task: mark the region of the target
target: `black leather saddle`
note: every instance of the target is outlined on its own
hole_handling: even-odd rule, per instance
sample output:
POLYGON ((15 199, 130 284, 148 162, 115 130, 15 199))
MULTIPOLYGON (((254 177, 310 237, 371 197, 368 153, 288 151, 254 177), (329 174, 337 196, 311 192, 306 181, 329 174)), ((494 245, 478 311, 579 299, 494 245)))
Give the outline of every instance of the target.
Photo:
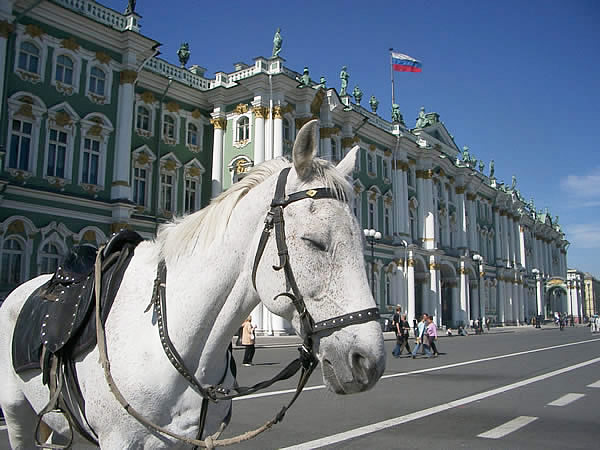
MULTIPOLYGON (((93 347, 96 343, 96 328, 94 315, 95 303, 95 287, 94 266, 96 259, 97 250, 89 245, 76 246, 50 280, 34 291, 26 301, 18 317, 13 337, 13 365, 17 373, 32 369, 42 368, 46 374, 50 354, 59 354, 64 359, 72 359, 93 347), (40 360, 44 354, 44 361, 40 360)), ((141 236, 136 232, 125 230, 113 236, 103 250, 102 267, 102 280, 101 319, 105 322, 125 271, 136 247, 142 240, 141 236)))

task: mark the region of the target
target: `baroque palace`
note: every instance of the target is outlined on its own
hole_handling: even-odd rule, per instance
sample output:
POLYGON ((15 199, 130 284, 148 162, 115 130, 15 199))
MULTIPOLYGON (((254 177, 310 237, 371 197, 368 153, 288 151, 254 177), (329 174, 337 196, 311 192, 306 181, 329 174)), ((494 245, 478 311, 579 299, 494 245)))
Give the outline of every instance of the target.
MULTIPOLYGON (((567 241, 556 219, 525 200, 515 186, 497 182, 492 164, 488 170, 465 149, 459 149, 437 113, 421 110, 416 125, 405 124, 397 110, 391 123, 377 114, 377 102, 373 97, 369 109, 360 105, 362 93, 333 89, 285 66, 285 60, 278 56, 256 58, 252 64, 237 63, 232 73, 217 72, 213 78, 205 77, 202 66, 185 67, 189 53, 185 45, 178 52, 181 68, 157 57, 158 42, 140 33, 140 17, 131 6, 122 14, 91 0, 4 0, 0 7, 1 112, 0 145, 0 299, 20 283, 39 274, 53 271, 73 244, 101 245, 114 232, 127 226, 152 239, 158 224, 174 216, 195 212, 242 177, 255 163, 290 154, 296 131, 313 117, 320 120, 320 156, 336 163, 355 144, 362 148, 354 176, 354 212, 363 228, 378 230, 383 237, 365 248, 366 270, 382 313, 388 314, 399 304, 411 319, 421 311, 433 314, 438 325, 455 326, 483 316, 498 324, 522 323, 538 313, 550 317, 555 311, 582 315, 583 291, 567 279, 567 241)), ((252 317, 262 332, 279 334, 289 331, 289 325, 259 306, 252 317)))

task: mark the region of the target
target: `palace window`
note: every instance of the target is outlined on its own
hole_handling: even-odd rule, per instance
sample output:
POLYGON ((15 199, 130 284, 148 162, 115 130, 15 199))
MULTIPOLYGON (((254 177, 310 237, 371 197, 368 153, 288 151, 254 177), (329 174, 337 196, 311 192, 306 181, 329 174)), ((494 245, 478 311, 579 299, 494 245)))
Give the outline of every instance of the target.
POLYGON ((163 172, 161 175, 161 199, 160 197, 162 211, 171 213, 174 212, 173 206, 174 182, 174 176, 168 173, 163 172))
POLYGON ((413 170, 409 167, 406 173, 407 173, 407 185, 412 186, 414 186, 414 181, 413 170))
POLYGON ((334 161, 339 161, 340 159, 338 154, 338 150, 336 139, 331 138, 331 159, 334 161))
POLYGON ((40 267, 39 274, 54 273, 59 265, 60 260, 61 256, 57 246, 53 243, 46 243, 43 247, 40 256, 40 267))
POLYGON ((89 87, 89 92, 99 96, 105 96, 105 91, 106 75, 104 71, 97 67, 92 67, 90 72, 89 87))
POLYGON ((84 141, 82 175, 82 182, 87 184, 98 185, 100 154, 100 140, 89 138, 85 138, 84 141))
POLYGON ((368 202, 368 228, 372 229, 375 228, 375 204, 372 202, 368 202))
POLYGON ((198 184, 196 180, 189 178, 185 180, 185 213, 193 213, 196 209, 198 184))
POLYGON ((412 241, 415 242, 417 239, 417 226, 416 213, 414 209, 410 208, 409 211, 409 217, 410 233, 412 241))
POLYGON ((9 238, 4 242, 2 250, 2 256, 0 266, 0 283, 4 285, 19 285, 22 281, 23 263, 25 259, 23 246, 19 240, 13 238, 9 238))
POLYGON ((383 177, 388 179, 390 178, 389 169, 389 164, 387 160, 383 158, 382 163, 383 177))
POLYGON ((187 136, 187 144, 191 146, 198 147, 199 145, 199 135, 198 128, 195 124, 191 123, 188 123, 187 136))
POLYGON ((175 119, 169 115, 165 115, 164 117, 163 124, 163 138, 166 138, 174 140, 175 138, 175 119))
POLYGON ((147 169, 139 167, 134 167, 133 188, 133 202, 140 206, 147 206, 146 201, 147 201, 148 171, 147 169))
POLYGON ((40 67, 40 50, 33 44, 29 42, 23 42, 20 47, 18 63, 18 68, 24 71, 31 73, 38 74, 40 67))
POLYGON ((369 175, 375 175, 375 173, 373 157, 371 154, 367 154, 367 170, 369 175))
POLYGON ((284 141, 290 141, 292 140, 291 133, 290 123, 288 119, 284 118, 282 121, 283 129, 283 137, 284 141))
POLYGON ((389 275, 385 275, 385 304, 388 305, 392 305, 392 291, 391 278, 389 275))
POLYGON ((386 207, 384 209, 384 236, 391 236, 391 219, 390 208, 386 207))
POLYGON ((48 146, 48 154, 46 172, 47 176, 62 178, 66 178, 65 173, 66 160, 68 140, 68 134, 64 131, 54 129, 50 129, 48 136, 49 141, 48 146))
POLYGON ((33 124, 24 120, 12 119, 11 138, 11 143, 8 161, 8 167, 25 171, 29 170, 29 159, 31 147, 33 124))
POLYGON ((249 121, 248 117, 244 116, 239 119, 236 124, 236 141, 240 142, 241 141, 247 141, 249 138, 249 121))
POLYGON ((57 56, 56 65, 56 74, 55 79, 60 82, 64 84, 69 86, 73 85, 73 74, 74 64, 72 60, 68 56, 64 55, 57 56))
POLYGON ((150 110, 144 106, 139 105, 137 109, 136 126, 137 129, 149 132, 150 130, 150 110))

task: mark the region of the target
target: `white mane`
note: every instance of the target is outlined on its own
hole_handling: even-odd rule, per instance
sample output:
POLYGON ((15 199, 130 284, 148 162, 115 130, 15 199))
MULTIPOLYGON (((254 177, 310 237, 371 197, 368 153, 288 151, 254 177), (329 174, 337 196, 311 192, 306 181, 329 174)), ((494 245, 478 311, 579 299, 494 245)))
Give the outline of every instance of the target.
MULTIPOLYGON (((272 175, 290 166, 290 162, 281 158, 267 161, 251 169, 245 177, 215 198, 211 202, 208 206, 190 215, 175 218, 170 222, 160 226, 156 240, 161 254, 165 259, 177 259, 180 255, 190 254, 198 246, 206 248, 224 234, 232 213, 237 204, 250 190, 264 181, 272 175)), ((340 199, 348 199, 353 193, 349 182, 327 161, 315 158, 312 163, 312 167, 310 179, 302 180, 304 184, 317 178, 321 180, 324 186, 333 190, 340 199)), ((264 205, 266 214, 268 205, 264 205)))

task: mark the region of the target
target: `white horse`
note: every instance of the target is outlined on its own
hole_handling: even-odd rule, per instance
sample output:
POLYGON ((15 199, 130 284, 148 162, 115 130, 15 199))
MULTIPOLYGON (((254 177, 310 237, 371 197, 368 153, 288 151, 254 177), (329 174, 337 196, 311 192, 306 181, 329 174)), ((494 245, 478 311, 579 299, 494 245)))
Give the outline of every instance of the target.
MULTIPOLYGON (((283 271, 274 271, 272 267, 279 264, 274 237, 269 239, 256 273, 256 290, 251 279, 253 262, 279 172, 290 164, 283 160, 272 160, 257 166, 242 180, 214 200, 207 208, 162 227, 155 241, 140 243, 128 267, 106 323, 106 345, 115 382, 129 403, 151 421, 175 433, 194 438, 198 430, 198 416, 202 400, 170 363, 162 348, 153 311, 143 312, 150 301, 158 262, 163 257, 167 266, 166 295, 171 339, 189 369, 203 385, 218 384, 227 368, 226 351, 233 335, 243 320, 261 301, 271 312, 289 320, 297 332, 302 333, 299 316, 289 298, 276 295, 287 290, 283 271)), ((333 198, 301 200, 285 208, 286 233, 291 266, 308 310, 316 322, 375 306, 367 281, 363 257, 363 234, 347 203, 333 198)), ((50 275, 42 275, 21 285, 9 295, 0 309, 0 403, 4 412, 11 446, 15 449, 33 448, 36 415, 47 403, 49 390, 42 383, 39 369, 16 375, 12 362, 12 337, 18 314, 29 295, 49 279, 50 275)), ((385 357, 381 329, 376 320, 331 331, 314 337, 314 349, 323 367, 323 380, 329 389, 339 394, 355 393, 372 387, 384 371, 385 357)), ((103 449, 146 448, 182 448, 183 444, 146 428, 129 415, 117 402, 107 386, 96 348, 76 360, 76 368, 85 404, 85 414, 103 449)), ((352 174, 357 153, 356 147, 336 167, 315 157, 317 146, 317 124, 314 120, 301 130, 294 146, 286 192, 327 187, 350 199, 352 189, 346 178, 352 174)), ((204 435, 212 434, 219 428, 230 409, 230 400, 210 405, 204 435)), ((42 426, 52 439, 64 439, 68 432, 63 418, 47 415, 42 426)), ((75 447, 80 448, 90 444, 76 436, 75 447)), ((222 385, 233 386, 234 380, 230 373, 222 385)))

